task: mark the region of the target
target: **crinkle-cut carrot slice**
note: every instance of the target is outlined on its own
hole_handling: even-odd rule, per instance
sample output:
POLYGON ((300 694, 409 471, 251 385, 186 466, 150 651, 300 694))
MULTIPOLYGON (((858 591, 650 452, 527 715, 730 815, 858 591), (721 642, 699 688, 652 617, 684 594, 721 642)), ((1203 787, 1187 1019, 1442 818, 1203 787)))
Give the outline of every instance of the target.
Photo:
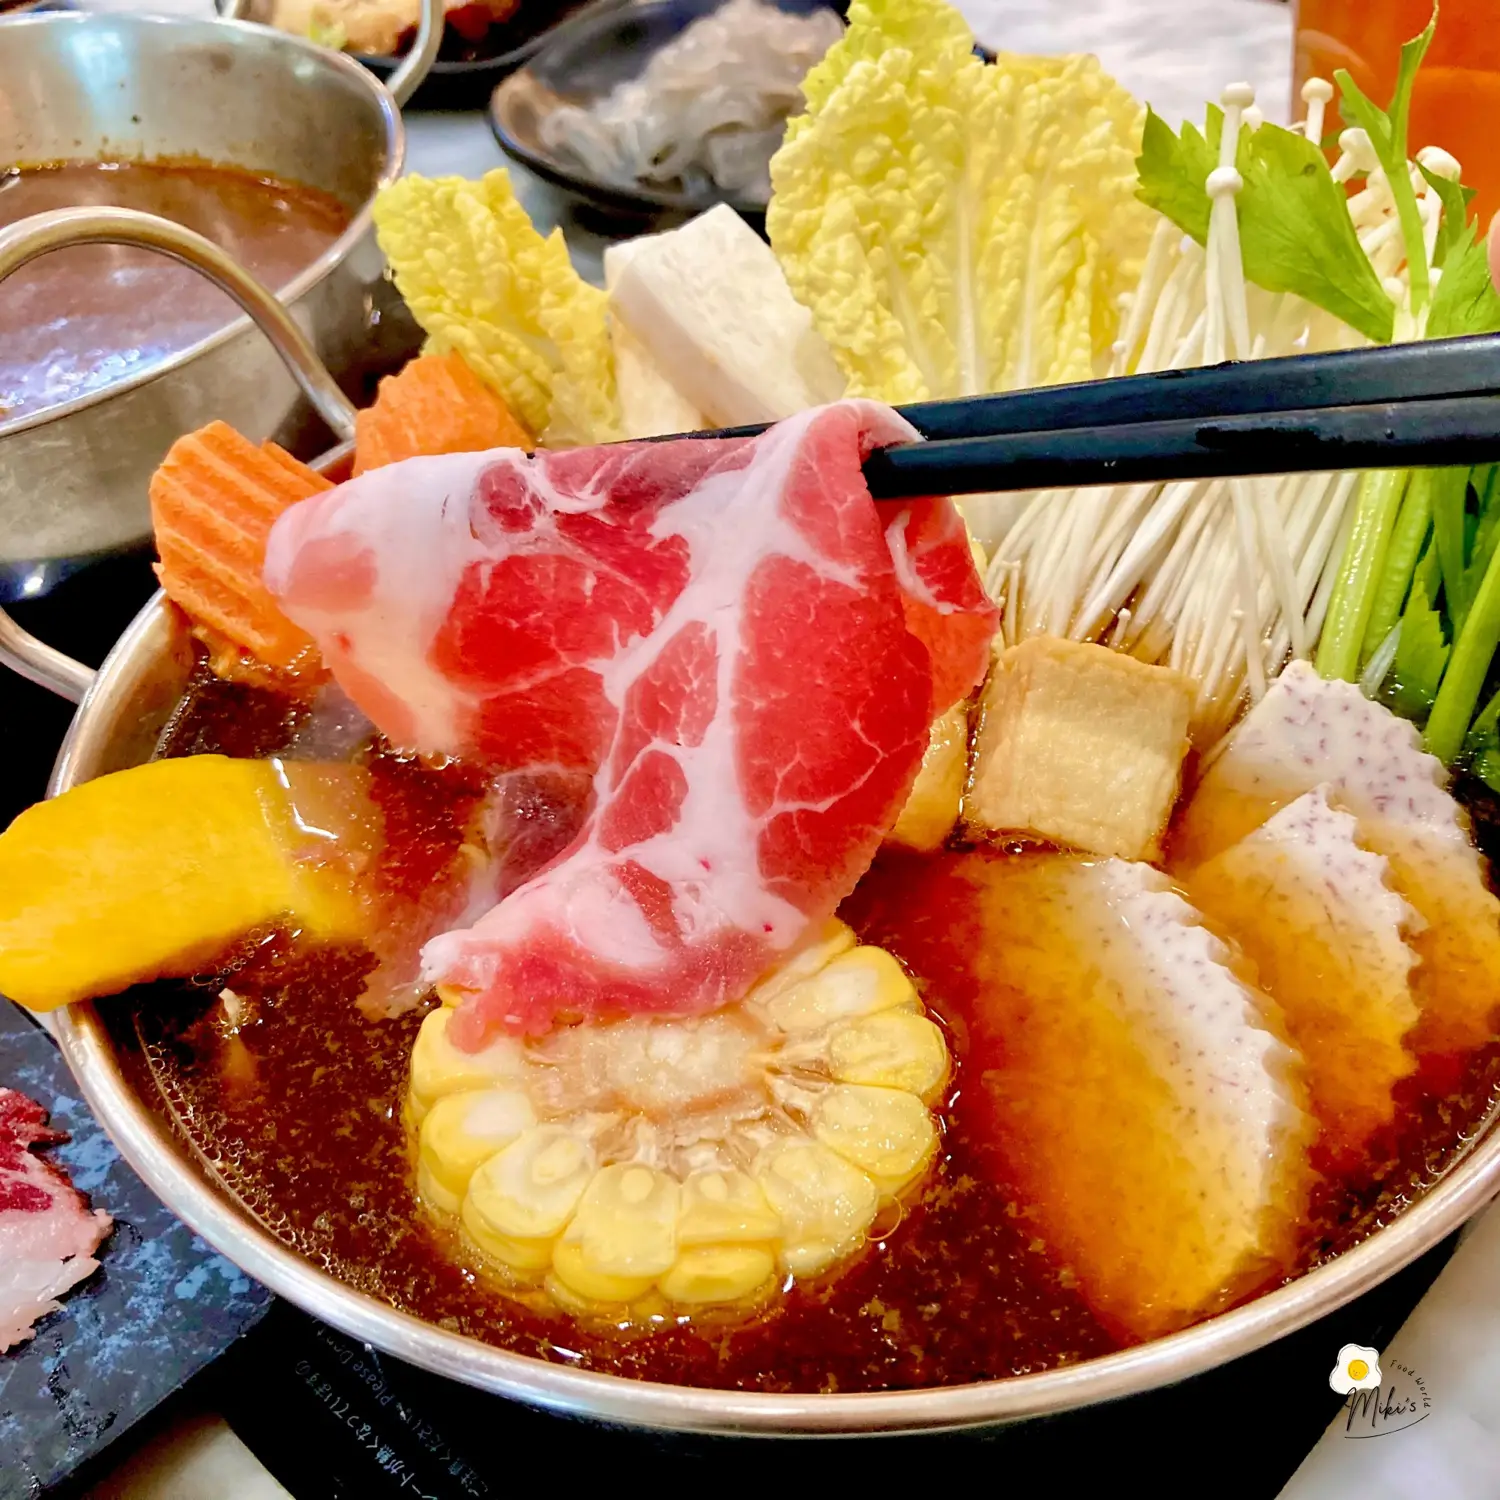
POLYGON ((458 353, 419 356, 397 374, 381 380, 375 404, 357 414, 354 475, 411 457, 459 452, 479 452, 498 447, 532 447, 532 440, 500 397, 483 383, 458 353))
POLYGON ((274 444, 256 445, 219 421, 177 440, 152 478, 149 490, 159 562, 155 570, 165 592, 202 628, 268 666, 304 670, 316 657, 310 637, 283 615, 263 585, 261 575, 268 535, 277 518, 292 505, 333 486, 274 444))

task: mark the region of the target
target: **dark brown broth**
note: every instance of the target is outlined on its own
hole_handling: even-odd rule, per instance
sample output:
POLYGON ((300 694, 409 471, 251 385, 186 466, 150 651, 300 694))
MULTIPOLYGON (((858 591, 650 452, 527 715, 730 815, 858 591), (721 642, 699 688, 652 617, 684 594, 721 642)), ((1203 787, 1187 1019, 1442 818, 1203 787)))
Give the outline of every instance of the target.
MULTIPOLYGON (((1050 1262, 1023 1205, 1006 1189, 966 1104, 966 1037, 961 973, 941 957, 956 914, 914 905, 907 861, 881 859, 843 912, 863 935, 888 946, 911 965, 945 1028, 957 1063, 940 1161, 919 1200, 857 1265, 823 1288, 795 1288, 758 1325, 730 1327, 680 1325, 630 1337, 524 1311, 476 1277, 459 1245, 425 1219, 414 1199, 400 1108, 409 1051, 421 1012, 372 1025, 354 1003, 372 961, 362 953, 299 954, 273 938, 248 944, 230 983, 248 1005, 244 1023, 229 1035, 215 999, 222 976, 197 989, 162 985, 107 1008, 122 1054, 144 1097, 158 1099, 224 1184, 283 1241, 352 1285, 436 1323, 505 1348, 582 1368, 687 1384, 770 1391, 859 1391, 959 1383, 1053 1368, 1123 1347, 1090 1313, 1066 1269, 1050 1262)), ((1406 1085, 1399 1124, 1372 1152, 1368 1172, 1321 1189, 1303 1246, 1304 1269, 1357 1242, 1401 1209, 1452 1160, 1460 1140, 1483 1120, 1500 1079, 1500 1048, 1471 1058, 1456 1075, 1406 1085)), ((395 845, 384 863, 392 886, 427 881, 462 837, 463 816, 433 816, 446 800, 452 813, 472 805, 473 788, 444 774, 377 754, 371 761, 395 845), (402 800, 416 816, 391 819, 402 800)), ((291 745, 301 713, 271 694, 204 681, 193 691, 167 737, 166 752, 278 753, 291 745)))
MULTIPOLYGON (((42 257, 8 277, 0 296, 0 419, 39 410, 93 391, 159 363, 222 328, 240 314, 235 302, 195 271, 151 251, 103 245, 69 248, 42 257)), ((126 207, 165 216, 210 238, 271 289, 280 290, 323 254, 354 217, 349 208, 322 191, 195 161, 137 162, 71 162, 0 169, 0 228, 44 210, 90 206, 126 207)))

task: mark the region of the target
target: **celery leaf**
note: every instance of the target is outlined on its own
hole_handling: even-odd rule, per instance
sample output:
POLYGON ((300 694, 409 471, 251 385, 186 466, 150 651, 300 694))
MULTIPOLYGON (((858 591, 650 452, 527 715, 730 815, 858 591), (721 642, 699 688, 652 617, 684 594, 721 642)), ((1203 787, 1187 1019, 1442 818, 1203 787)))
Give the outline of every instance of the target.
POLYGON ((1489 273, 1486 244, 1473 224, 1464 227, 1449 248, 1433 298, 1426 326, 1426 337, 1433 338, 1485 333, 1500 331, 1500 300, 1489 273))
POLYGON ((1339 109, 1345 119, 1365 130, 1385 174, 1396 206, 1406 252, 1413 313, 1419 313, 1426 307, 1430 293, 1430 282, 1420 214, 1408 171, 1408 128, 1411 97, 1415 77, 1436 30, 1436 10, 1424 31, 1402 46, 1396 87, 1389 110, 1384 112, 1366 96, 1346 70, 1337 70, 1334 77, 1339 89, 1339 109))
MULTIPOLYGON (((1148 106, 1137 170, 1139 180, 1138 197, 1201 244, 1206 244, 1211 204, 1204 183, 1217 164, 1217 141, 1212 143, 1190 122, 1185 122, 1180 135, 1173 132, 1169 125, 1148 106)), ((1213 109, 1210 105, 1210 126, 1213 122, 1213 109)))
POLYGON ((1238 163, 1245 185, 1240 197, 1240 231, 1245 276, 1268 291, 1293 293, 1330 313, 1377 343, 1390 340, 1395 310, 1361 245, 1349 214, 1345 191, 1335 182, 1322 151, 1299 134, 1268 123, 1242 134, 1238 163))
MULTIPOLYGON (((1242 129, 1236 163, 1244 184, 1236 202, 1245 278, 1268 291, 1294 294, 1334 315, 1375 342, 1390 341, 1395 311, 1359 241, 1348 211, 1346 192, 1335 182, 1321 149, 1300 135, 1269 123, 1255 130, 1242 129)), ((1201 244, 1206 244, 1211 206, 1205 184, 1217 161, 1222 112, 1210 106, 1205 132, 1187 123, 1177 135, 1154 113, 1148 116, 1138 168, 1141 198, 1201 244)))
POLYGON ((1460 248, 1468 217, 1468 207, 1476 193, 1456 182, 1434 173, 1418 162, 1419 169, 1431 188, 1437 193, 1442 204, 1439 229, 1434 249, 1433 266, 1442 268, 1454 251, 1460 248))
POLYGON ((1425 717, 1436 697, 1451 648, 1444 636, 1441 617, 1429 598, 1422 578, 1418 576, 1414 582, 1401 622, 1401 631, 1392 673, 1390 694, 1391 706, 1405 717, 1419 719, 1425 717))

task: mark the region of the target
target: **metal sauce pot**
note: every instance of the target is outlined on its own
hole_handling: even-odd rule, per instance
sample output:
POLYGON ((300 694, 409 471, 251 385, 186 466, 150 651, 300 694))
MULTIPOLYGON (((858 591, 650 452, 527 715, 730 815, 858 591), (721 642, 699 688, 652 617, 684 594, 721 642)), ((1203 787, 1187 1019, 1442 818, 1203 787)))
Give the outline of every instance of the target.
MULTIPOLYGON (((884 1393, 775 1395, 678 1387, 583 1371, 508 1352, 421 1321, 355 1290, 289 1249, 214 1179, 159 1109, 129 1086, 94 1004, 79 1004, 47 1017, 84 1095, 125 1158, 171 1209, 223 1254, 272 1290, 353 1337, 444 1377, 550 1409, 663 1430, 774 1435, 897 1433, 995 1426, 1142 1392, 1203 1372, 1305 1326, 1372 1288, 1446 1237, 1500 1191, 1500 1133, 1489 1123, 1436 1185, 1391 1223, 1348 1252, 1282 1288, 1182 1332, 1120 1353, 1039 1374, 961 1386, 884 1393)), ((49 783, 50 795, 148 759, 194 665, 193 645, 182 616, 159 595, 145 606, 96 674, 22 631, 0 610, 0 661, 80 705, 49 783)), ((341 431, 351 415, 303 336, 271 296, 205 240, 162 220, 113 209, 37 216, 0 233, 0 279, 36 254, 79 239, 146 245, 176 256, 217 280, 251 312, 309 400, 341 431)), ((350 447, 346 444, 325 455, 318 467, 341 477, 350 447)))
MULTIPOLYGON (((420 335, 388 283, 371 224, 373 196, 400 173, 406 148, 399 108, 435 59, 443 28, 443 0, 424 0, 421 33, 388 89, 351 58, 268 28, 230 20, 186 20, 127 15, 44 13, 0 20, 0 166, 76 161, 190 157, 321 190, 353 212, 345 232, 281 291, 323 361, 342 380, 352 384, 362 369, 390 366, 414 351, 420 335)), ((146 543, 150 534, 146 483, 174 438, 218 415, 257 440, 273 436, 308 453, 308 409, 281 363, 245 317, 159 363, 60 405, 0 419, 0 600, 36 594, 91 555, 146 543)))

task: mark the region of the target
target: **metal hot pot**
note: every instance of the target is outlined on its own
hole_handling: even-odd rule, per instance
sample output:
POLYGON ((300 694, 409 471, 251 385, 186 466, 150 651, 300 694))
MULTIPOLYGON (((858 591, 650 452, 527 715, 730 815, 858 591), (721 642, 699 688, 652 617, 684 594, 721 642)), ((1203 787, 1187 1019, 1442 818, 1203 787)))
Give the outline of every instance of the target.
MULTIPOLYGON (((48 1018, 82 1092, 128 1162, 175 1213, 244 1271, 292 1302, 357 1339, 432 1372, 539 1407, 649 1428, 689 1433, 783 1435, 904 1433, 993 1427, 1152 1390, 1211 1369, 1303 1327, 1368 1291, 1448 1236, 1500 1192, 1500 1134, 1490 1122, 1427 1195, 1362 1244, 1290 1284, 1180 1333, 1126 1351, 1050 1371, 978 1384, 884 1393, 773 1395, 669 1386, 583 1371, 498 1349, 422 1321, 347 1286, 289 1249, 209 1177, 159 1109, 129 1086, 95 1006, 84 1003, 48 1018)), ((193 649, 181 619, 159 594, 143 608, 96 674, 41 643, 0 612, 0 661, 79 705, 50 780, 51 795, 148 758, 193 666, 193 649)), ((346 428, 352 413, 303 335, 274 299, 209 243, 167 222, 115 210, 82 210, 37 216, 0 233, 0 279, 37 253, 81 240, 148 245, 192 264, 227 288, 253 317, 305 395, 337 431, 346 428)), ((349 450, 347 443, 325 454, 318 467, 337 476, 349 450)))
MULTIPOLYGON (((322 190, 353 212, 345 232, 281 291, 324 364, 348 385, 370 367, 390 366, 413 352, 420 336, 387 281, 370 219, 375 192, 400 175, 406 148, 400 108, 435 58, 443 27, 442 0, 426 0, 421 35, 387 87, 349 57, 263 26, 230 20, 182 20, 126 14, 37 13, 0 19, 0 167, 70 161, 194 158, 322 190)), ((273 435, 306 451, 308 412, 296 385, 243 317, 171 357, 63 404, 0 418, 0 599, 38 594, 82 559, 148 541, 148 476, 175 437, 217 415, 259 440, 273 435)))

